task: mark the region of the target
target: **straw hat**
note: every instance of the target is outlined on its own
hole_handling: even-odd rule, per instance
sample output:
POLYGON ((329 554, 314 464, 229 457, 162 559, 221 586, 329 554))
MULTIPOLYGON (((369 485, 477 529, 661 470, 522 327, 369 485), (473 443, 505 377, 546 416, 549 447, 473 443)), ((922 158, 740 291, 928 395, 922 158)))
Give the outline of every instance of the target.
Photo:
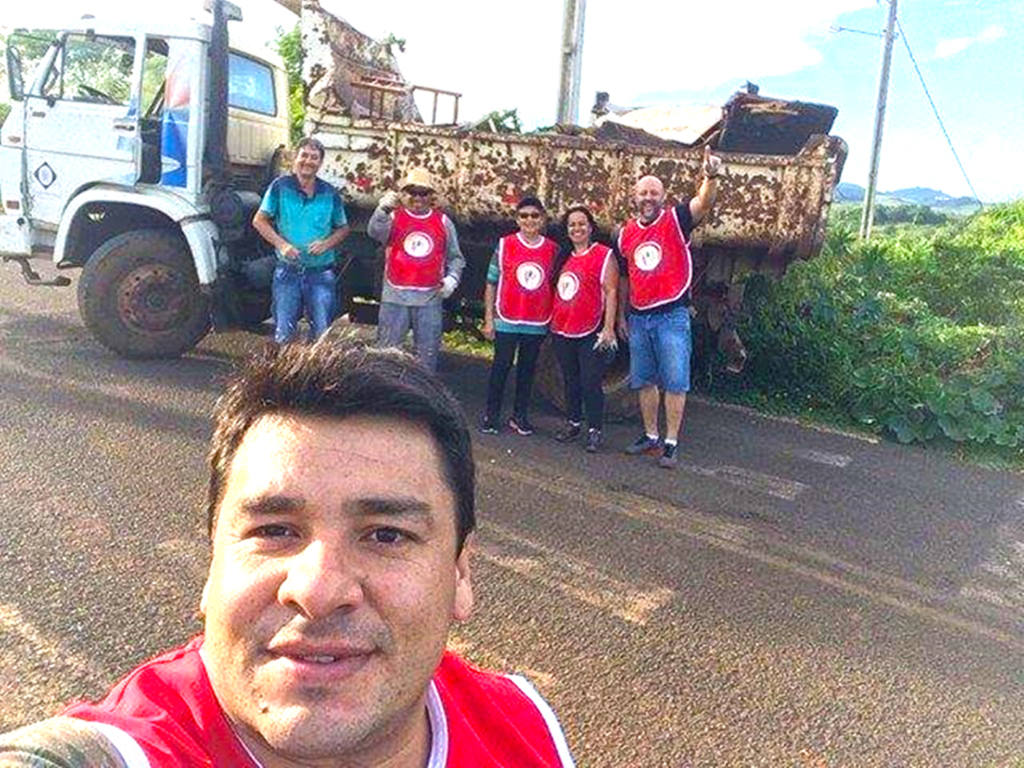
POLYGON ((433 190, 435 189, 434 183, 430 173, 426 170, 421 168, 414 168, 409 170, 405 178, 401 184, 401 189, 404 190, 410 187, 418 187, 433 190))

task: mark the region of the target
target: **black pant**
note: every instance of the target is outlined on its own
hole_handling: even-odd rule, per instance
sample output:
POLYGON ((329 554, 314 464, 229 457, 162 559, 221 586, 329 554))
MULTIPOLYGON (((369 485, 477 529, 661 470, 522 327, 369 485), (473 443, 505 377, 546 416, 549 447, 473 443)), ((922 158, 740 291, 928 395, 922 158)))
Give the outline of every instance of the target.
POLYGON ((606 365, 606 355, 603 351, 593 349, 598 335, 594 333, 582 338, 571 338, 555 334, 552 335, 553 348, 562 369, 565 387, 566 410, 568 419, 573 422, 581 424, 585 408, 588 428, 601 430, 603 426, 604 399, 602 386, 606 365))
POLYGON ((517 417, 525 417, 529 408, 536 363, 545 334, 507 333, 498 331, 495 335, 494 346, 494 355, 488 382, 487 395, 487 415, 496 422, 500 417, 502 401, 507 377, 515 357, 516 363, 516 378, 513 415, 517 417))

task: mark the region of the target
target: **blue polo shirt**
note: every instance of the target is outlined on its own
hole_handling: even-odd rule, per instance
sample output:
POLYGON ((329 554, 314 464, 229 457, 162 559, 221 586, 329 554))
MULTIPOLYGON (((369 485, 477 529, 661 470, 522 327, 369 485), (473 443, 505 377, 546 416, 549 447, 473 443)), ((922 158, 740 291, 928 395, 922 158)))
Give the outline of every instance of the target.
POLYGON ((306 249, 310 243, 328 236, 335 230, 347 224, 347 218, 340 195, 332 185, 317 177, 313 196, 307 196, 302 190, 295 175, 291 174, 276 178, 266 190, 259 209, 272 218, 279 234, 300 251, 299 263, 305 267, 325 267, 334 263, 337 253, 334 249, 315 256, 308 253, 306 249))

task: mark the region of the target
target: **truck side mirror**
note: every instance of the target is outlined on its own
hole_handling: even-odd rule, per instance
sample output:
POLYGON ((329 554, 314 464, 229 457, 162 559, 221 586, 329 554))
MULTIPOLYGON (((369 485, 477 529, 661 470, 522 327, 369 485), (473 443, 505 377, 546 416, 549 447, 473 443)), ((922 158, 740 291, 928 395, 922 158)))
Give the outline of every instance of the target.
POLYGON ((11 99, 15 101, 21 101, 24 97, 24 84, 23 79, 22 64, 20 55, 13 45, 8 44, 6 51, 6 62, 8 77, 8 86, 11 99))

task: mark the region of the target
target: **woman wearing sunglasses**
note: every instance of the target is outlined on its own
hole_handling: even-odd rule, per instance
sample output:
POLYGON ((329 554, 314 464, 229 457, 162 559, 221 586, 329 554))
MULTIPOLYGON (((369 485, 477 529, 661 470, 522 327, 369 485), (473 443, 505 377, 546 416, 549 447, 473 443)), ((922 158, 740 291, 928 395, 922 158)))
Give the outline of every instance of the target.
POLYGON ((518 231, 501 239, 490 264, 485 291, 485 317, 483 331, 485 337, 494 341, 494 355, 488 382, 486 411, 481 420, 480 432, 495 435, 499 430, 501 408, 507 376, 515 359, 516 380, 513 410, 508 426, 520 435, 532 435, 534 429, 528 418, 536 362, 551 316, 553 294, 551 276, 558 246, 542 234, 546 224, 546 212, 540 200, 532 196, 525 196, 515 206, 518 231))
POLYGON ((581 436, 584 410, 588 426, 586 446, 587 452, 597 452, 602 440, 604 401, 602 384, 608 358, 613 357, 616 347, 615 326, 619 273, 616 260, 609 246, 593 241, 597 228, 593 215, 584 205, 568 208, 561 221, 569 241, 569 248, 561 252, 556 263, 556 286, 551 323, 553 349, 563 371, 567 420, 567 425, 554 436, 560 442, 574 441, 581 436))

